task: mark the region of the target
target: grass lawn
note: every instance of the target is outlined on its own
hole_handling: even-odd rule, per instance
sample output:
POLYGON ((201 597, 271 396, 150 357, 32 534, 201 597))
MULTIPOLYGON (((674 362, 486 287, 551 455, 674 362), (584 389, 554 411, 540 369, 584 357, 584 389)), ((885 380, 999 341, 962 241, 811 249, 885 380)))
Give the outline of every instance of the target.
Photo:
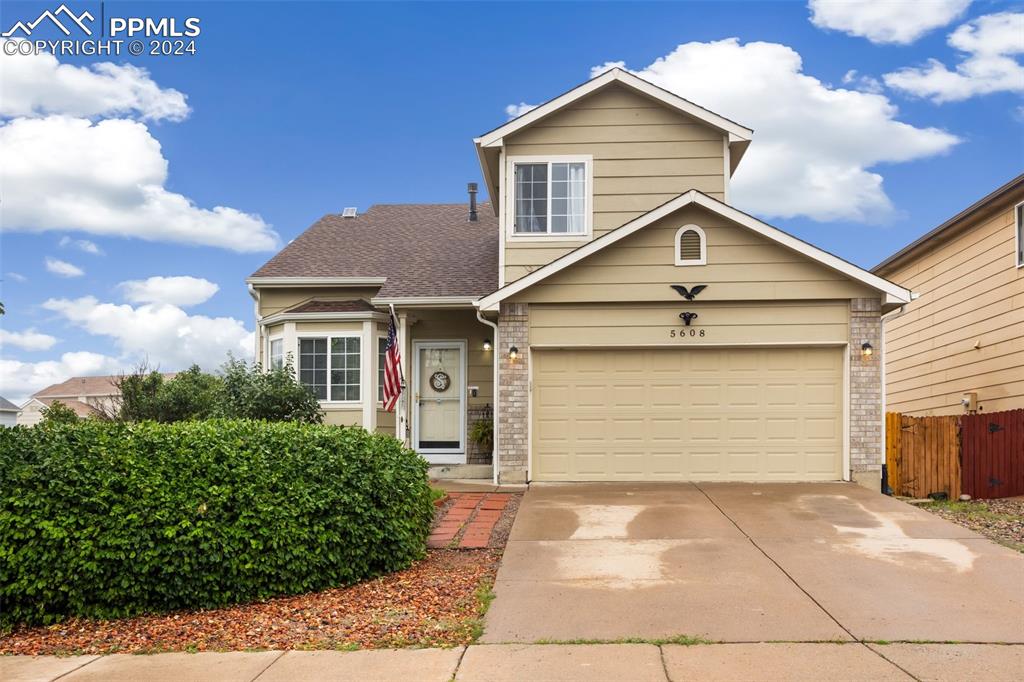
POLYGON ((946 519, 975 531, 1014 550, 1024 553, 1024 497, 1016 497, 996 500, 958 501, 940 501, 921 504, 919 506, 946 519))

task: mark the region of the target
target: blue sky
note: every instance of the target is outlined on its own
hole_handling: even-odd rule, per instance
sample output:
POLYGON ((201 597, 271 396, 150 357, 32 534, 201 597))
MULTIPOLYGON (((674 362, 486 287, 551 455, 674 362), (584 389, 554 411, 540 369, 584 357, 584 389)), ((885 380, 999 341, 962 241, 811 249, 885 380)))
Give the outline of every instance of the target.
MULTIPOLYGON (((81 120, 86 127, 116 119, 135 142, 155 139, 160 148, 121 145, 115 134, 99 156, 73 156, 71 173, 98 173, 108 164, 130 166, 141 157, 166 160, 167 177, 157 182, 166 194, 187 197, 198 210, 224 206, 249 215, 240 225, 257 225, 258 239, 166 238, 158 228, 135 226, 128 211, 124 228, 99 229, 78 216, 35 218, 39 203, 14 209, 5 191, 1 259, 4 338, 0 392, 17 399, 72 371, 107 371, 145 357, 169 370, 193 360, 213 369, 227 350, 244 353, 243 334, 253 328, 252 304, 242 280, 273 254, 272 231, 283 245, 324 214, 376 202, 463 202, 466 182, 481 179, 471 138, 507 120, 506 105, 539 103, 587 79, 596 65, 619 61, 649 78, 654 60, 676 54, 657 75, 681 95, 756 128, 751 153, 736 173, 735 205, 862 266, 870 266, 1024 170, 1021 97, 1024 79, 1017 71, 1024 45, 995 54, 970 52, 970 35, 995 28, 984 18, 1024 12, 1022 3, 949 1, 912 11, 913 17, 847 16, 821 8, 815 25, 804 2, 614 3, 105 3, 106 16, 200 17, 197 55, 103 58, 61 57, 60 63, 84 68, 105 60, 145 68, 157 101, 176 90, 187 98, 188 114, 155 115, 142 104, 88 111, 72 100, 90 93, 59 93, 67 84, 36 77, 24 99, 50 102, 44 110, 4 112, 0 132, 56 114, 81 120), (954 87, 936 91, 926 73, 886 80, 902 69, 922 69, 933 58, 951 72, 971 58, 1009 60, 1011 67, 1000 83, 987 83, 965 71, 954 87), (220 289, 164 301, 122 283, 160 276, 205 279, 220 289), (792 198, 771 184, 771 175, 799 174, 815 163, 823 169, 821 199, 792 198), (726 83, 729 76, 693 70, 693 61, 712 54, 737 59, 736 73, 764 66, 764 82, 726 83), (67 262, 85 273, 65 278, 46 269, 46 258, 67 262), (823 140, 799 149, 789 126, 817 132, 823 140), (905 32, 916 21, 920 35, 887 35, 893 24, 905 32), (862 121, 846 141, 845 117, 862 121), (91 241, 101 254, 83 252, 77 240, 91 241), (760 142, 779 153, 753 155, 760 142), (818 125, 817 105, 829 123, 818 125), (843 183, 831 177, 852 169, 843 183), (195 344, 174 341, 202 335, 195 344)), ((0 19, 3 30, 60 3, 4 2, 0 19)), ((4 97, 22 84, 10 74, 16 56, 4 56, 4 97)), ((123 210, 124 195, 113 192, 91 198, 123 210)), ((99 2, 68 3, 70 8, 99 14, 99 2)), ((68 184, 55 169, 43 169, 45 183, 68 184)))

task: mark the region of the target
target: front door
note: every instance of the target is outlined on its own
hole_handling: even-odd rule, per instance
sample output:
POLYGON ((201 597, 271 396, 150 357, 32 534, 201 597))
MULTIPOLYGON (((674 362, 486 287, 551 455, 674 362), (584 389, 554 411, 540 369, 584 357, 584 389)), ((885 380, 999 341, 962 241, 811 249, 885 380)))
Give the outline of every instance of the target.
POLYGON ((465 341, 422 341, 414 343, 415 362, 414 371, 414 448, 431 463, 465 463, 465 341))

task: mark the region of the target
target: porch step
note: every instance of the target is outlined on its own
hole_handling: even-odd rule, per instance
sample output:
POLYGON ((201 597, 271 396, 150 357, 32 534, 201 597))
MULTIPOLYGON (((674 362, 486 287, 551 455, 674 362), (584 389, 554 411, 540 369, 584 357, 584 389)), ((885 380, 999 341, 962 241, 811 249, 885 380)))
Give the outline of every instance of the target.
POLYGON ((431 479, 491 479, 493 470, 491 465, 467 464, 457 464, 445 465, 430 465, 428 474, 431 479))

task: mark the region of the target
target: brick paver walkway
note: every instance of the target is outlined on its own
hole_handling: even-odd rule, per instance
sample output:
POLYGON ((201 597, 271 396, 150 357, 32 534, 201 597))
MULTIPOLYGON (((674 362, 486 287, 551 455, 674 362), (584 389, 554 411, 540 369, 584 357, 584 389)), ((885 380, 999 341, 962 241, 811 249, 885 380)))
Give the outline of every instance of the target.
POLYGON ((448 494, 454 501, 430 535, 427 543, 429 548, 442 548, 451 546, 458 537, 457 547, 469 549, 487 547, 495 525, 500 518, 511 497, 510 493, 483 493, 453 492, 448 494))

